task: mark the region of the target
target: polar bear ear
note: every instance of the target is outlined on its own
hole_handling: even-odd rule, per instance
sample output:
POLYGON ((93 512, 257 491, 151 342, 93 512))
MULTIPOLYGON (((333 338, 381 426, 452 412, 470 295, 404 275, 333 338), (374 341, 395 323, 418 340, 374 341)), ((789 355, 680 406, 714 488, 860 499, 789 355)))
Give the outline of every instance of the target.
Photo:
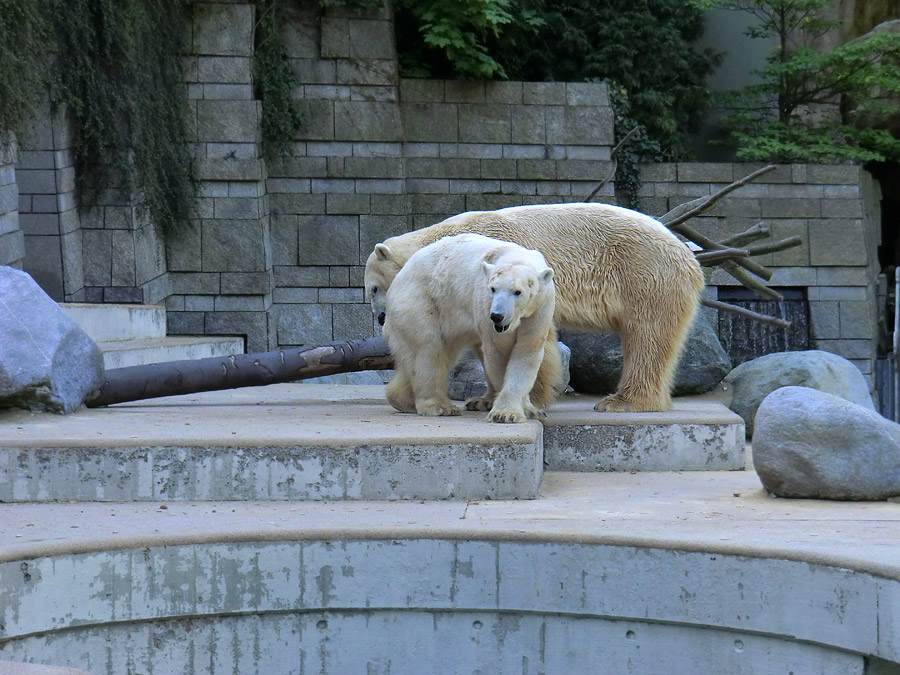
POLYGON ((484 260, 482 267, 486 277, 490 277, 495 269, 495 265, 492 264, 484 260))
POLYGON ((545 284, 550 282, 554 276, 554 271, 551 267, 546 267, 540 274, 541 282, 545 284))
POLYGON ((389 247, 383 243, 378 243, 375 247, 374 252, 377 259, 382 260, 389 260, 391 257, 391 252, 389 247))

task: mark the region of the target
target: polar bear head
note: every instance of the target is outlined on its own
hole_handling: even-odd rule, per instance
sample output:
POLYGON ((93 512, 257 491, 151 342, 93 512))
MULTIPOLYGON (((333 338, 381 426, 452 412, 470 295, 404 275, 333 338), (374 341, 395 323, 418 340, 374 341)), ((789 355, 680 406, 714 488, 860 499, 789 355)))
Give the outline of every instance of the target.
POLYGON ((555 293, 552 282, 554 274, 553 269, 544 265, 540 267, 521 261, 509 263, 499 262, 495 264, 485 260, 483 268, 491 298, 490 317, 496 332, 503 333, 510 329, 515 330, 518 326, 521 319, 529 316, 546 304, 546 292, 555 293))
POLYGON ((387 291, 402 266, 394 259, 391 249, 384 243, 379 243, 368 257, 365 269, 364 281, 366 301, 370 303, 375 317, 380 325, 384 325, 387 291))

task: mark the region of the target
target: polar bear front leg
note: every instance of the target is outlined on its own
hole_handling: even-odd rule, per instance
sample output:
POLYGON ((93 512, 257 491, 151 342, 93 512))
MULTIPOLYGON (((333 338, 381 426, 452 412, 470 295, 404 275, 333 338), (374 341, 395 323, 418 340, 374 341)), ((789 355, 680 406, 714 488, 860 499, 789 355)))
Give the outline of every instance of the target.
POLYGON ((451 363, 456 361, 446 351, 441 342, 429 342, 419 350, 415 357, 415 373, 412 384, 415 397, 415 409, 418 414, 424 416, 456 416, 461 414, 461 410, 452 403, 447 392, 447 379, 451 363))
POLYGON ((517 342, 507 363, 502 381, 503 385, 488 416, 489 421, 501 423, 515 423, 524 422, 528 417, 535 418, 542 416, 540 412, 530 404, 529 395, 537 375, 543 355, 543 349, 534 350, 528 342, 517 342))
MULTIPOLYGON (((492 408, 497 395, 497 391, 502 384, 502 379, 497 383, 489 372, 484 351, 479 343, 471 347, 473 351, 482 365, 487 383, 487 387, 485 393, 480 396, 468 399, 465 403, 465 409, 471 411, 488 411, 492 408)), ((502 368, 500 371, 502 377, 502 368)))

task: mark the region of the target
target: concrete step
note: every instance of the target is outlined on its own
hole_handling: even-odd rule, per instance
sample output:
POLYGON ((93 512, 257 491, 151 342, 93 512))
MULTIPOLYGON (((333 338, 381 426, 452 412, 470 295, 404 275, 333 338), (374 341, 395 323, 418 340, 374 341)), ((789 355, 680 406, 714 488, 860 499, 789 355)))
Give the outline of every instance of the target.
POLYGON ((243 339, 238 337, 222 337, 208 336, 196 337, 174 336, 97 342, 104 354, 104 364, 106 369, 182 360, 225 356, 244 353, 243 339))
POLYGON ((166 337, 166 313, 164 307, 151 305, 70 303, 59 304, 95 342, 104 342, 166 337))
POLYGON ((678 401, 673 412, 655 415, 619 415, 595 413, 592 398, 568 397, 552 409, 544 426, 536 421, 509 425, 489 424, 482 413, 464 413, 461 417, 429 418, 397 413, 385 401, 382 386, 285 384, 165 398, 83 411, 66 417, 0 411, 0 502, 56 501, 257 500, 414 499, 533 499, 537 494, 545 461, 556 467, 574 463, 580 470, 635 471, 744 468, 743 422, 716 402, 678 401))

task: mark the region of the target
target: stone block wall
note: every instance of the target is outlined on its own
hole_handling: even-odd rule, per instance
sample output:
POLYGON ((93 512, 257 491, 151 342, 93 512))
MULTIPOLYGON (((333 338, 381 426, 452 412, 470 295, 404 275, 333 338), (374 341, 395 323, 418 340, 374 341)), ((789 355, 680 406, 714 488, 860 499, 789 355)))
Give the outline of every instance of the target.
MULTIPOLYGON (((803 246, 755 258, 774 271, 769 286, 806 288, 810 311, 810 336, 814 347, 844 356, 854 362, 871 380, 874 370, 876 331, 875 281, 879 271, 877 249, 881 242, 879 188, 870 175, 858 165, 814 165, 796 164, 778 168, 726 197, 707 214, 691 221, 692 227, 718 241, 762 221, 771 227, 773 241, 796 235, 803 238, 803 246)), ((682 203, 714 192, 760 167, 752 164, 701 164, 683 163, 645 166, 639 209, 657 217, 682 203)), ((717 269, 709 282, 712 289, 739 285, 725 272, 717 269)))
POLYGON ((183 229, 167 237, 166 252, 169 275, 168 330, 174 334, 245 335, 248 351, 264 351, 276 345, 270 340, 269 317, 272 304, 273 272, 265 162, 262 157, 260 102, 254 99, 251 71, 255 9, 252 3, 200 3, 193 4, 191 51, 186 62, 193 140, 194 171, 199 183, 199 198, 196 217, 183 229))
POLYGON ((372 315, 364 301, 362 285, 365 260, 377 242, 467 210, 581 199, 610 172, 612 113, 604 85, 558 83, 406 81, 399 80, 390 13, 386 9, 364 15, 290 5, 283 30, 297 84, 292 95, 306 119, 299 135, 282 156, 264 158, 259 138, 260 110, 253 96, 250 75, 253 4, 238 2, 196 3, 189 69, 189 92, 196 115, 195 167, 202 182, 201 216, 167 245, 170 292, 167 304, 170 333, 245 334, 252 350, 374 335, 372 315))
POLYGON ((66 110, 52 105, 48 95, 25 133, 19 140, 19 149, 15 172, 18 189, 19 223, 25 239, 25 257, 23 267, 41 286, 48 295, 58 301, 84 301, 84 279, 82 255, 82 238, 75 192, 74 134, 66 110))
POLYGON ((24 242, 24 235, 19 227, 18 206, 18 190, 15 171, 15 165, 17 150, 14 141, 9 147, 0 147, 0 265, 6 265, 21 269, 25 253, 24 242))

